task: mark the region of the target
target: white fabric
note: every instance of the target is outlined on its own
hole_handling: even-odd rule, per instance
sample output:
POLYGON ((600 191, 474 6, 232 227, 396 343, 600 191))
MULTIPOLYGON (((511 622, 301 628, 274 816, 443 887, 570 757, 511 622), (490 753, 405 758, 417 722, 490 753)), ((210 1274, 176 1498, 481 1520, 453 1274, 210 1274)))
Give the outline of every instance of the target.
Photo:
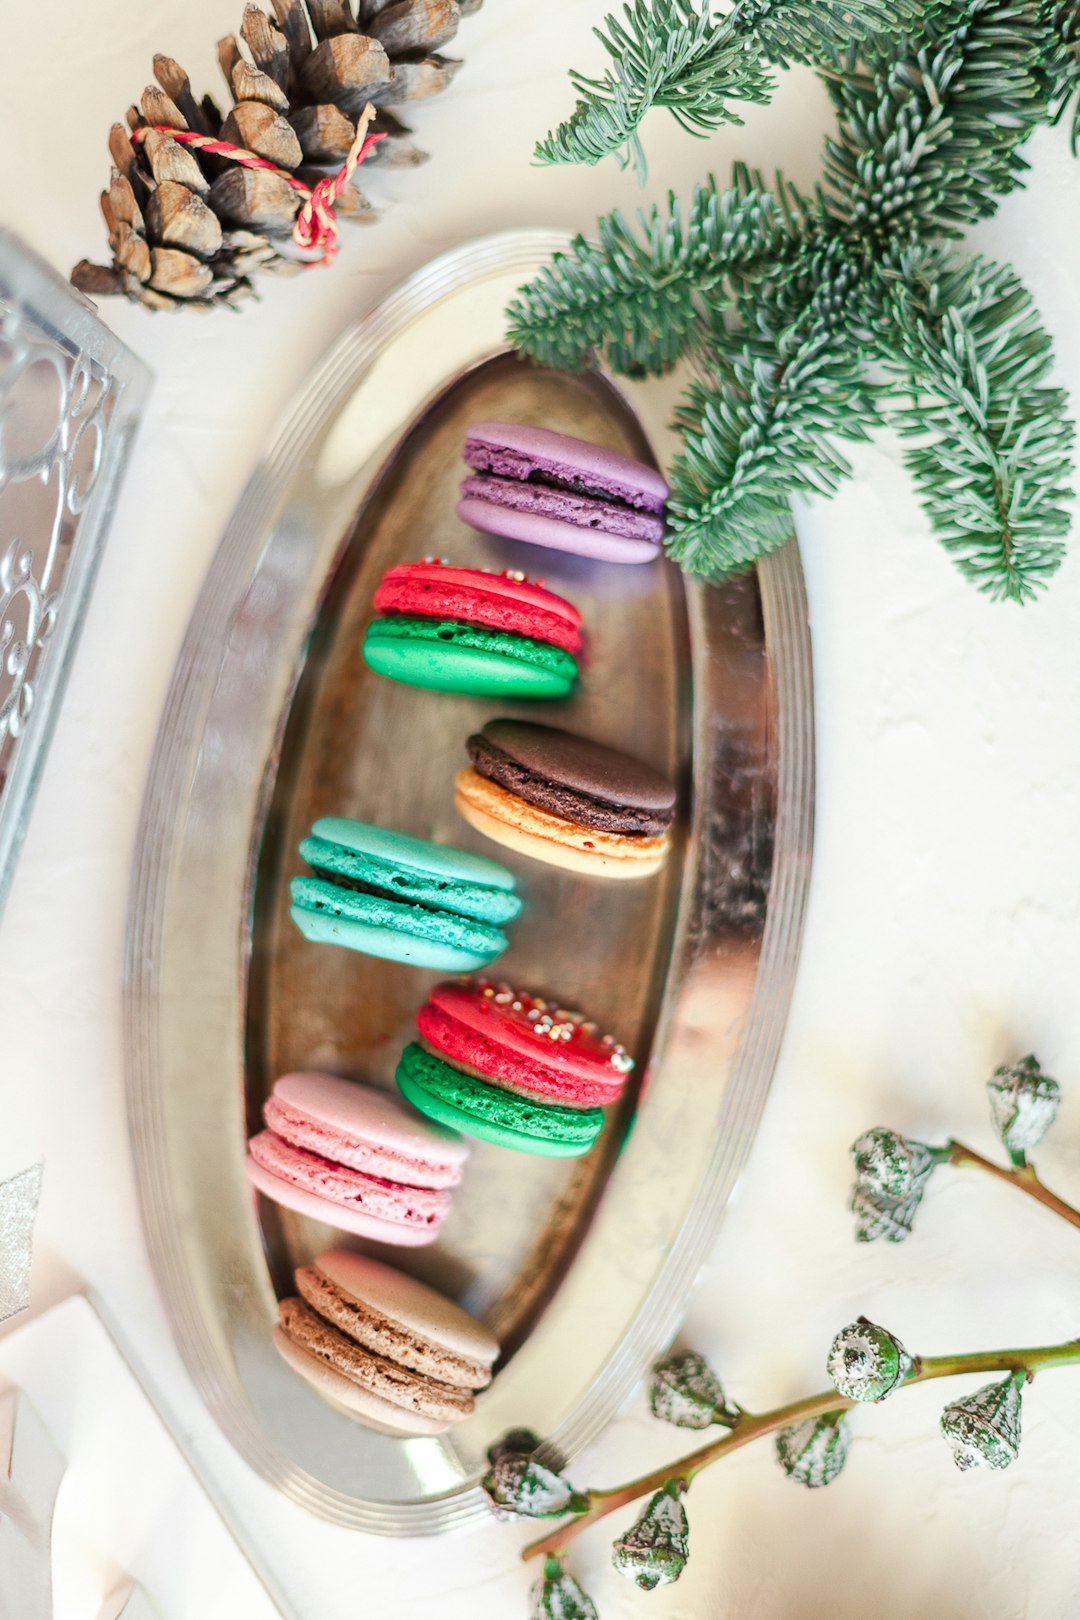
MULTIPOLYGON (((831 1334, 862 1311, 894 1328, 911 1348, 942 1351, 1075 1335, 1076 1236, 1008 1191, 952 1173, 936 1178, 908 1244, 855 1249, 846 1212, 847 1143, 873 1122, 992 1145, 982 1084, 994 1063, 1033 1047, 1066 1088, 1060 1121, 1038 1159, 1050 1183, 1080 1193, 1080 927, 1076 831, 1080 784, 1080 564, 1074 554, 1038 607, 992 606, 961 581, 929 534, 891 438, 854 452, 857 479, 800 521, 815 633, 819 742, 818 841, 802 971, 776 1084, 753 1161, 691 1313, 686 1339, 713 1358, 732 1397, 759 1407, 820 1387, 831 1334)), ((178 644, 205 568, 257 454, 296 389, 347 320, 436 253, 472 236, 516 225, 588 226, 602 208, 639 201, 631 174, 530 168, 531 143, 571 106, 565 66, 596 64, 589 30, 605 9, 597 0, 492 0, 460 35, 467 64, 451 94, 416 114, 418 138, 438 155, 425 170, 372 179, 371 194, 395 205, 377 228, 348 228, 333 269, 266 285, 262 303, 235 317, 153 318, 119 303, 106 316, 159 374, 0 935, 0 1177, 45 1157, 36 1304, 67 1290, 76 1271, 99 1289, 175 1410, 198 1454, 307 1619, 353 1620, 358 1613, 510 1620, 526 1611, 517 1529, 496 1525, 422 1549, 333 1530, 274 1496, 232 1453, 197 1400, 169 1338, 139 1237, 122 1093, 118 989, 127 871, 146 765, 178 644)), ((576 1567, 606 1616, 716 1617, 909 1620, 915 1614, 1056 1620, 1078 1600, 1080 1377, 1057 1371, 1026 1394, 1021 1458, 1006 1475, 961 1477, 936 1431, 938 1411, 957 1386, 915 1391, 859 1416, 848 1469, 830 1489, 809 1494, 783 1479, 764 1445, 747 1449, 693 1488, 690 1568, 679 1585, 645 1598, 609 1570, 607 1529, 585 1538, 576 1567)), ((200 89, 216 86, 215 39, 240 22, 242 0, 56 0, 52 6, 9 6, 0 61, 0 213, 61 269, 105 251, 96 198, 108 175, 107 129, 147 82, 155 49, 177 56, 200 89)), ((1080 169, 1060 131, 1032 142, 1033 182, 972 238, 1025 275, 1055 336, 1062 381, 1080 371, 1080 169)), ((650 121, 651 198, 739 157, 812 185, 829 110, 822 88, 802 72, 785 79, 776 102, 707 143, 683 136, 663 114, 650 121)), ((678 1436, 651 1423, 640 1400, 573 1473, 579 1483, 615 1482, 678 1450, 678 1436)), ((205 1620, 178 1587, 169 1620, 205 1620)), ((221 1556, 192 1529, 186 1559, 221 1556)))

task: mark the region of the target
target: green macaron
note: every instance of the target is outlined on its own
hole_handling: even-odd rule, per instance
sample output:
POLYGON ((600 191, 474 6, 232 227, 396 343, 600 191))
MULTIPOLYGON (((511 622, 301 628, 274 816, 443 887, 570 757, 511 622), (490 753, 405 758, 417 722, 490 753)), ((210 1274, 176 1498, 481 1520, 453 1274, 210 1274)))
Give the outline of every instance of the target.
POLYGON ((386 829, 331 816, 317 821, 299 851, 314 871, 291 880, 291 917, 306 938, 315 942, 334 944, 375 956, 442 971, 471 971, 492 962, 508 945, 502 926, 516 917, 521 908, 511 873, 493 861, 386 829))
POLYGON ((396 1071, 396 1082, 405 1099, 427 1116, 466 1135, 506 1147, 549 1157, 577 1157, 590 1151, 605 1121, 601 1108, 577 1110, 532 1101, 459 1070, 414 1041, 404 1049, 396 1071))
POLYGON ((368 626, 363 646, 363 657, 371 669, 396 681, 420 687, 478 696, 559 699, 569 695, 579 671, 574 656, 560 647, 511 632, 449 620, 397 615, 377 619, 368 626))

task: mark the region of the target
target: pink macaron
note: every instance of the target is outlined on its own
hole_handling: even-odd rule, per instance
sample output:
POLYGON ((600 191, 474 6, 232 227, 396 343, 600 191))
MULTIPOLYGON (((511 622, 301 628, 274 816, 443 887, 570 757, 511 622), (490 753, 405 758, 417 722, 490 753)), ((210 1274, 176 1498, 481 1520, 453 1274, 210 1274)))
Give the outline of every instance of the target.
POLYGON ((324 1073, 290 1073, 278 1079, 264 1107, 265 1128, 248 1142, 247 1174, 256 1189, 280 1204, 339 1229, 388 1244, 415 1246, 433 1242, 452 1205, 451 1189, 459 1182, 469 1146, 457 1132, 430 1124, 394 1098, 368 1087, 324 1073))

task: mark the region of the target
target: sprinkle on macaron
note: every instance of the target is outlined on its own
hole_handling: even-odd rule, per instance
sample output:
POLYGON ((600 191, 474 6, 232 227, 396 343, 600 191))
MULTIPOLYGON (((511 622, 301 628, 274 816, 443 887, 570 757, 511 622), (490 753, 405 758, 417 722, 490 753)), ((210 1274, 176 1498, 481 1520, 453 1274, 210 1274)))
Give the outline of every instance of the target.
POLYGON ((664 532, 664 507, 670 490, 657 470, 624 454, 544 428, 486 420, 467 428, 464 458, 471 470, 461 487, 458 515, 473 527, 503 537, 617 563, 649 562, 660 553, 664 532))
POLYGON ((559 699, 568 696, 579 673, 575 656, 581 649, 581 617, 570 603, 518 571, 494 573, 478 569, 454 567, 435 559, 391 567, 375 592, 376 617, 366 629, 363 658, 375 672, 410 685, 471 695, 528 699, 559 699))

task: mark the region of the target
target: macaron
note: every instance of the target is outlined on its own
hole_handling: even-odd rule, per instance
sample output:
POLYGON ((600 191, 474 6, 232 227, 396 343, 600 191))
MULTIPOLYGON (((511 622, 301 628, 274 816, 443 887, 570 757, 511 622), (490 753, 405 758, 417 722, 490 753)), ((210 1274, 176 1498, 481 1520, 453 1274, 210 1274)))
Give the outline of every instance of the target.
POLYGON ((471 471, 462 484, 457 514, 474 528, 500 536, 616 563, 646 563, 659 555, 664 533, 664 507, 670 490, 657 470, 628 456, 552 430, 520 424, 484 421, 467 428, 464 458, 471 471))
POLYGON ((376 590, 374 604, 379 616, 367 627, 363 648, 364 661, 378 673, 409 685, 470 695, 527 699, 561 699, 570 693, 579 672, 575 656, 581 645, 581 616, 571 604, 519 572, 494 573, 477 569, 459 568, 432 559, 391 567, 376 590))
POLYGON ((420 1039, 405 1048, 397 1070, 397 1084, 408 1101, 431 1118, 464 1133, 508 1148, 551 1157, 575 1157, 590 1151, 604 1125, 603 1107, 617 1101, 634 1063, 623 1047, 582 1015, 510 986, 483 981, 472 983, 449 982, 436 987, 416 1018, 420 1039))
POLYGON ((467 740, 471 765, 456 774, 455 804, 467 822, 493 840, 516 851, 572 871, 610 878, 626 879, 647 876, 662 867, 670 847, 676 808, 675 788, 663 774, 635 758, 563 730, 525 721, 496 719, 467 740))
POLYGON ((405 1436, 439 1434, 474 1410, 474 1393, 489 1385, 499 1344, 482 1324, 431 1288, 374 1259, 341 1250, 326 1250, 294 1274, 297 1296, 281 1300, 273 1339, 280 1354, 314 1389, 377 1430, 405 1436))
POLYGON ((493 961, 509 943, 501 928, 522 909, 511 873, 493 861, 383 828, 338 817, 319 818, 298 851, 314 872, 297 877, 290 884, 292 919, 308 940, 338 945, 374 956, 441 971, 470 971, 493 961))
POLYGON ((432 1124, 403 1106, 398 1098, 332 1075, 305 1071, 279 1077, 263 1109, 265 1128, 248 1143, 247 1173, 252 1185, 275 1202, 344 1231, 390 1244, 416 1246, 433 1242, 452 1205, 452 1189, 459 1182, 469 1147, 458 1133, 432 1124))

